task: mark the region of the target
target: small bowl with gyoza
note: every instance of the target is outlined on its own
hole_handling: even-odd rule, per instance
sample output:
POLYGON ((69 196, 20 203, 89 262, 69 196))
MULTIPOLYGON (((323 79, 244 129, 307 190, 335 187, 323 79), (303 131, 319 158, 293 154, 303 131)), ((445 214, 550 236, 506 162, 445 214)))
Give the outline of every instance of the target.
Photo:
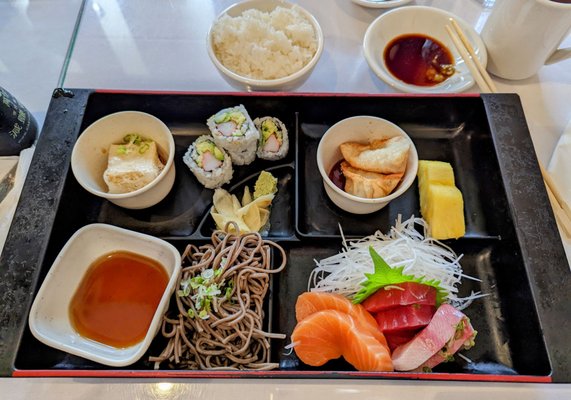
POLYGON ((327 195, 336 206, 348 212, 356 214, 367 214, 380 210, 390 202, 404 193, 414 182, 418 168, 418 155, 413 142, 403 130, 392 122, 373 116, 354 116, 338 122, 326 131, 319 144, 317 152, 317 163, 327 195))

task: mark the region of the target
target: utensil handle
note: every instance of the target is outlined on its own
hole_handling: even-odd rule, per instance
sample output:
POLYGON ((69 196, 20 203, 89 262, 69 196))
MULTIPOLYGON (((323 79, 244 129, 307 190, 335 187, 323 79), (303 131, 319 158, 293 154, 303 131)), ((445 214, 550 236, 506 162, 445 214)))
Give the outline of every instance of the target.
POLYGON ((566 59, 571 58, 571 48, 562 48, 564 49, 559 49, 554 52, 547 60, 544 65, 549 65, 562 61, 566 59))

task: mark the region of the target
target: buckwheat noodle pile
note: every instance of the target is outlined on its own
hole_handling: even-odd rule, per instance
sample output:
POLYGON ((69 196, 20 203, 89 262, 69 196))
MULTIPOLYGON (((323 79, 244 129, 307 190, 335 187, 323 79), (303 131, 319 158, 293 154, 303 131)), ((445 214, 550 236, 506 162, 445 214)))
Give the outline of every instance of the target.
MULTIPOLYGON (((155 369, 159 368, 161 363, 167 361, 170 368, 222 370, 267 370, 276 368, 278 364, 269 362, 269 338, 284 339, 285 335, 265 332, 262 327, 264 317, 263 302, 269 286, 270 274, 280 272, 285 267, 286 257, 284 250, 278 245, 262 238, 258 233, 241 234, 227 233, 229 224, 224 231, 218 230, 211 235, 212 243, 197 247, 193 245, 187 246, 182 258, 183 267, 175 295, 178 312, 176 317, 165 315, 161 331, 163 336, 169 340, 167 346, 158 357, 149 357, 150 361, 155 363, 155 369), (270 252, 271 246, 280 252, 282 261, 277 268, 271 269, 270 252)), ((239 231, 236 225, 234 231, 239 231)))

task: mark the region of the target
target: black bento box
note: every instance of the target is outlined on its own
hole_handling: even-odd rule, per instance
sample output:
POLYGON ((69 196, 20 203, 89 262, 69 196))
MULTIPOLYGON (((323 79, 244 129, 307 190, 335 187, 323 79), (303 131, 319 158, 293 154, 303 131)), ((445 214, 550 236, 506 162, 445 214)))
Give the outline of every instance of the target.
MULTIPOLYGON (((3 376, 68 376, 217 377, 392 378, 534 382, 571 382, 571 275, 547 197, 519 98, 512 94, 438 96, 318 94, 171 93, 117 92, 77 89, 55 91, 0 263, 0 371, 3 376), (267 307, 266 320, 270 331, 287 333, 286 340, 272 340, 272 359, 281 365, 277 371, 253 372, 154 370, 145 357, 128 368, 110 368, 45 346, 33 337, 26 322, 33 298, 60 249, 78 228, 94 222, 107 223, 163 238, 182 250, 189 243, 207 241, 215 225, 209 215, 213 191, 202 188, 182 161, 182 156, 195 137, 207 132, 206 119, 220 109, 243 103, 252 117, 270 115, 282 118, 290 133, 290 155, 278 162, 260 161, 237 169, 228 190, 237 191, 247 184, 251 186, 260 170, 268 169, 279 179, 279 190, 272 208, 270 238, 285 248, 289 260, 285 270, 273 279, 267 307), (361 373, 342 361, 333 361, 320 368, 309 368, 283 349, 296 322, 293 311, 297 296, 307 289, 307 280, 316 260, 337 253, 341 248, 340 223, 347 237, 362 237, 379 230, 386 232, 400 213, 405 218, 419 214, 418 191, 415 183, 406 193, 375 214, 360 216, 340 211, 325 195, 315 158, 319 139, 333 123, 356 114, 382 117, 400 126, 412 137, 421 159, 435 159, 451 162, 465 202, 466 236, 446 243, 462 256, 462 266, 466 274, 478 277, 482 282, 463 281, 461 295, 480 290, 488 294, 465 310, 478 334, 475 347, 464 353, 473 363, 460 359, 437 367, 433 373, 361 373), (167 124, 175 136, 177 177, 172 191, 162 202, 146 210, 125 210, 82 189, 70 171, 70 155, 76 138, 89 124, 109 113, 132 109, 153 114, 167 124)), ((148 352, 160 352, 162 338, 157 338, 148 352)))

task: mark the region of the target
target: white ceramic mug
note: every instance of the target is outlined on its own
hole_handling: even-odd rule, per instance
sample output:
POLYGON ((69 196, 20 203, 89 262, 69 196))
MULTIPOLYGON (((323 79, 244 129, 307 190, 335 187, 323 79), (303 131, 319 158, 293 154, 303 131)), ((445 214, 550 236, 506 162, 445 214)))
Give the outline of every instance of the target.
POLYGON ((557 49, 571 27, 571 2, 547 0, 498 0, 493 9, 482 31, 482 37, 488 52, 488 71, 497 76, 508 79, 525 79, 535 74, 543 65, 557 62, 571 57, 571 48, 557 49))

